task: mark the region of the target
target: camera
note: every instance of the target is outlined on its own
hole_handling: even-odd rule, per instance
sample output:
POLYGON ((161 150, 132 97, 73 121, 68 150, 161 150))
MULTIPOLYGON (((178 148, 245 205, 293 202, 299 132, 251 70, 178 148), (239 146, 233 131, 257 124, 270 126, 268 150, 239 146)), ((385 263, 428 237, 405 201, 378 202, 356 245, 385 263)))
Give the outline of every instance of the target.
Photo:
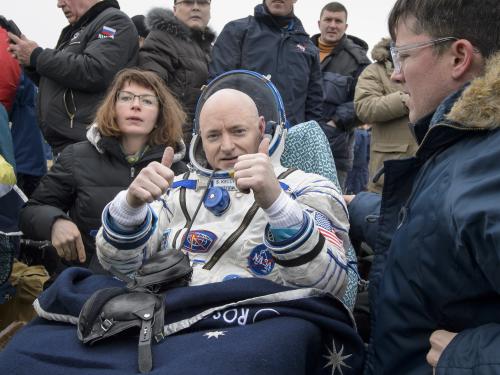
POLYGON ((8 20, 3 16, 0 15, 0 26, 9 32, 19 37, 21 37, 22 34, 19 28, 14 21, 10 20, 8 20))

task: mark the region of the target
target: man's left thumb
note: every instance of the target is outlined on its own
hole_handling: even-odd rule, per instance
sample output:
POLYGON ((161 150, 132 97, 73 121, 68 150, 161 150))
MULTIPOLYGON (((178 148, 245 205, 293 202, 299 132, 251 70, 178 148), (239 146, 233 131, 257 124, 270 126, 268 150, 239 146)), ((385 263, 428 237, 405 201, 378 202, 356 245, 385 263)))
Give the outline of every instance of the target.
POLYGON ((259 153, 263 153, 267 155, 269 155, 269 152, 270 140, 268 137, 264 137, 260 143, 258 150, 259 153))

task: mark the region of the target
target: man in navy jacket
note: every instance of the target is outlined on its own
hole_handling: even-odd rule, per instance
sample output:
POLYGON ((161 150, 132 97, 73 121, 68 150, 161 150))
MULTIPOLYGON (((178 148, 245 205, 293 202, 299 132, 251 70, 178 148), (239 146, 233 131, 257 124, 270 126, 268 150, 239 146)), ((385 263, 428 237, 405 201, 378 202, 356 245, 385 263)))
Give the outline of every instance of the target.
POLYGON ((293 125, 312 120, 320 121, 322 117, 322 108, 323 94, 318 49, 312 44, 300 21, 294 14, 293 5, 297 0, 266 0, 261 4, 257 5, 253 16, 248 17, 230 22, 225 26, 215 43, 212 53, 212 61, 209 67, 210 78, 214 78, 222 73, 235 69, 243 69, 255 71, 270 77, 271 81, 276 85, 283 99, 288 122, 293 125))
POLYGON ((311 37, 313 44, 319 48, 324 93, 323 110, 323 117, 326 124, 323 124, 323 129, 329 141, 334 158, 340 185, 345 192, 347 176, 353 167, 355 135, 354 128, 362 124, 356 117, 353 101, 354 97, 354 90, 359 76, 366 66, 371 63, 367 56, 368 45, 362 39, 346 34, 347 26, 347 9, 341 4, 337 2, 332 2, 327 4, 322 8, 318 25, 321 32, 311 37))
POLYGON ((500 6, 498 0, 420 0, 397 0, 389 17, 389 28, 395 44, 391 50, 395 68, 392 78, 402 82, 409 95, 409 115, 419 146, 415 158, 385 161, 385 182, 382 199, 375 194, 359 193, 349 205, 353 235, 362 237, 374 248, 375 257, 370 276, 370 295, 372 311, 372 334, 365 374, 496 374, 500 373, 500 274, 498 270, 500 259, 500 179, 498 164, 500 156, 500 73, 499 32, 500 6))

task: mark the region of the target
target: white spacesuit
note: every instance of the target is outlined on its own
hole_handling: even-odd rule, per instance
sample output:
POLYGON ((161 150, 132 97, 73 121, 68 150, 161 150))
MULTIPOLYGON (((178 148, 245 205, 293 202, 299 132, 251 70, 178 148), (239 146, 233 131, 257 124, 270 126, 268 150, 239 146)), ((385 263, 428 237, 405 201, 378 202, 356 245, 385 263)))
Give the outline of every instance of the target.
POLYGON ((257 277, 269 279, 282 284, 298 287, 313 287, 341 295, 345 289, 347 264, 344 246, 349 244, 348 233, 348 214, 341 193, 334 183, 321 176, 287 168, 280 165, 280 158, 284 148, 286 133, 281 99, 273 85, 261 76, 252 72, 240 72, 235 74, 226 74, 215 80, 205 89, 198 106, 197 115, 208 97, 221 87, 228 87, 243 76, 243 80, 256 81, 260 91, 257 95, 254 87, 247 92, 253 99, 257 96, 262 99, 256 103, 260 113, 266 113, 266 119, 271 126, 272 138, 269 152, 274 170, 283 191, 298 203, 303 212, 302 225, 282 235, 279 228, 270 228, 267 213, 255 203, 253 193, 239 192, 229 171, 214 172, 207 167, 196 122, 194 136, 190 150, 191 172, 176 177, 173 185, 161 199, 149 205, 144 212, 142 224, 131 231, 116 226, 108 206, 103 213, 103 226, 97 235, 97 253, 102 266, 107 269, 111 267, 129 275, 139 268, 146 258, 157 252, 179 247, 188 254, 193 268, 192 285, 203 284, 241 277, 257 277), (195 216, 195 212, 200 201, 204 202, 195 216))

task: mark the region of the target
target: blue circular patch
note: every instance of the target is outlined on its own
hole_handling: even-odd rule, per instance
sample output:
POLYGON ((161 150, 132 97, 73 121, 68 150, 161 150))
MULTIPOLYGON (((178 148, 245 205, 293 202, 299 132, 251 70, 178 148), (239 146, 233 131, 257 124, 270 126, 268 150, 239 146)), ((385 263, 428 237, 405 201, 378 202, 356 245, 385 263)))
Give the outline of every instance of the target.
POLYGON ((248 258, 248 268, 255 274, 261 276, 265 276, 270 274, 274 268, 275 264, 275 261, 269 249, 263 244, 261 244, 254 248, 250 254, 248 258))
POLYGON ((186 237, 183 247, 183 249, 191 253, 208 253, 211 248, 214 244, 217 239, 217 237, 213 232, 204 230, 194 230, 190 231, 186 237))

